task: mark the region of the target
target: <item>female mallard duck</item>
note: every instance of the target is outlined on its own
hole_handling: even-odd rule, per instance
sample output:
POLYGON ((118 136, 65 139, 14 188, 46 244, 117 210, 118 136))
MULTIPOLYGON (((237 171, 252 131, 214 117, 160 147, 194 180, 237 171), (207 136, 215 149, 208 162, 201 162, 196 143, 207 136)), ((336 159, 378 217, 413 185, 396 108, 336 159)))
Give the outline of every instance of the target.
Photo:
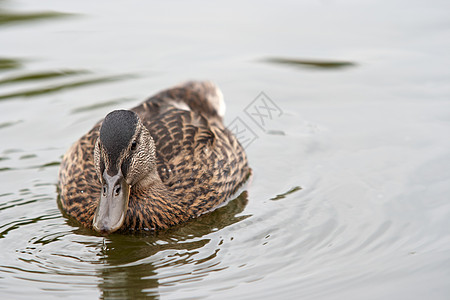
POLYGON ((110 113, 91 130, 73 145, 63 157, 59 175, 60 204, 63 210, 82 224, 99 232, 109 233, 119 230, 150 230, 167 228, 212 210, 227 200, 243 184, 250 174, 250 170, 244 150, 235 137, 223 124, 224 104, 220 90, 211 82, 190 82, 161 92, 131 110, 117 110, 110 113))

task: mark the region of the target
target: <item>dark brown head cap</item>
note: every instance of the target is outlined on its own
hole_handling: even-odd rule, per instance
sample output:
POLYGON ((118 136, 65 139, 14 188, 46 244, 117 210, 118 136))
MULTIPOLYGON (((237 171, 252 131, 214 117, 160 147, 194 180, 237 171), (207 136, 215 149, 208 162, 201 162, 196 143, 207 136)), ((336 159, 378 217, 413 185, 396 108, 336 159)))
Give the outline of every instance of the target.
POLYGON ((130 143, 135 133, 138 122, 138 116, 135 112, 128 110, 115 110, 108 114, 103 121, 100 131, 100 141, 113 166, 114 166, 122 151, 126 149, 130 143))

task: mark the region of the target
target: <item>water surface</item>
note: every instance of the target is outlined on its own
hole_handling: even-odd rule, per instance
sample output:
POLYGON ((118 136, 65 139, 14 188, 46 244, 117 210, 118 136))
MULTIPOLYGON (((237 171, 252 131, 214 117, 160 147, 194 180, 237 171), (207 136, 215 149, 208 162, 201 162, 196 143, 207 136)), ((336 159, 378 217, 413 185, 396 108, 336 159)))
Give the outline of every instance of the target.
POLYGON ((0 297, 7 299, 91 298, 240 299, 447 299, 450 294, 450 83, 450 41, 449 4, 444 1, 329 1, 268 3, 232 1, 220 4, 203 1, 181 2, 96 1, 88 4, 78 1, 43 1, 0 1, 0 225, 0 297), (63 216, 57 205, 57 174, 61 157, 71 144, 114 108, 131 108, 155 92, 188 79, 212 79, 222 88, 227 104, 226 125, 246 132, 238 136, 246 149, 254 175, 248 186, 227 205, 188 223, 156 234, 99 236, 63 216))

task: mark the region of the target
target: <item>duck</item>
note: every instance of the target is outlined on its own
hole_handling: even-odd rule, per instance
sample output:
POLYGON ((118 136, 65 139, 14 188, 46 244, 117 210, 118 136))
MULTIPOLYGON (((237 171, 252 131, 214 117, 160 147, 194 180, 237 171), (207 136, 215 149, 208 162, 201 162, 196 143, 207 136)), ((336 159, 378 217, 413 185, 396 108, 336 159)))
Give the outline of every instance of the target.
POLYGON ((222 93, 216 85, 209 81, 189 81, 162 91, 149 98, 130 110, 114 110, 71 146, 63 156, 58 176, 59 206, 65 215, 77 222, 82 226, 103 234, 118 232, 152 231, 169 228, 205 214, 226 203, 245 183, 251 174, 246 153, 236 137, 224 124, 225 104, 222 93))

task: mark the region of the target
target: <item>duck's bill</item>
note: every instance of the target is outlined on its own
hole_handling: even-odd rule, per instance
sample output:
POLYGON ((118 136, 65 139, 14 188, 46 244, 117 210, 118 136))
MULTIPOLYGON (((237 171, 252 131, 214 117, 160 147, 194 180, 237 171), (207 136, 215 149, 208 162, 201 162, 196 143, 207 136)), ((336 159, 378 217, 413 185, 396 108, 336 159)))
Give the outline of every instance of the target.
POLYGON ((103 177, 104 181, 99 202, 93 221, 93 228, 97 231, 103 233, 111 233, 119 229, 123 225, 128 207, 130 188, 119 170, 119 173, 113 176, 109 176, 105 170, 103 177))

